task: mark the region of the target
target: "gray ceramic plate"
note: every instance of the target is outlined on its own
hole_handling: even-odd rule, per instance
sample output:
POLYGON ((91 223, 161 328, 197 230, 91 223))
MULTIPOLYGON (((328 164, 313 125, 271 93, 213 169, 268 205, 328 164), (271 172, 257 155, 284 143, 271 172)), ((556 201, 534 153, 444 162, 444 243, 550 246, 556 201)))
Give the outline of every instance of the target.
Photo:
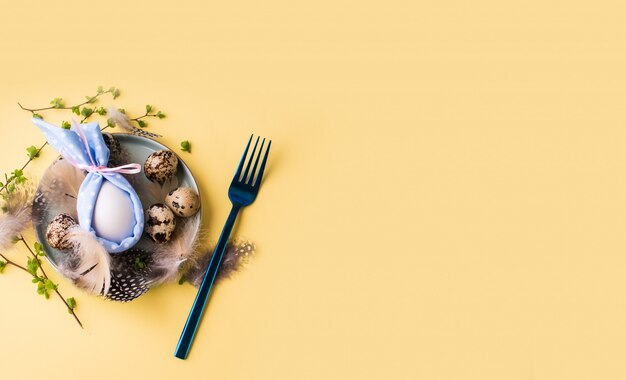
MULTIPOLYGON (((131 183, 140 197, 140 199, 150 184, 143 171, 143 164, 148 156, 152 153, 159 150, 168 150, 170 149, 158 142, 148 138, 126 134, 112 134, 119 143, 124 153, 124 161, 139 163, 142 167, 142 172, 128 177, 131 183)), ((33 209, 33 213, 35 221, 34 227, 37 239, 42 244, 49 262, 56 268, 66 256, 63 252, 53 248, 46 242, 46 229, 50 221, 57 215, 48 215, 46 208, 45 200, 42 202, 35 202, 33 209)), ((185 186, 193 189, 200 194, 197 184, 191 172, 187 166, 179 157, 179 162, 176 174, 178 186, 185 186)), ((150 240, 148 236, 144 235, 135 248, 141 249, 151 245, 150 240)), ((144 211, 151 205, 149 204, 143 204, 144 211)), ((111 255, 113 256, 124 255, 124 253, 111 255)))

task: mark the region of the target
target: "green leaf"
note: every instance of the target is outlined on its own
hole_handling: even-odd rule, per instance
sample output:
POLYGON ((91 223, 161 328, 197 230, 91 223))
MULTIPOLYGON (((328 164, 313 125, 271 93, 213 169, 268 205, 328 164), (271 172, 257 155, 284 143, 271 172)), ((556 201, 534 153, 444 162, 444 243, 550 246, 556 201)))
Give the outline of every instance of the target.
POLYGON ((36 276, 37 276, 37 272, 39 265, 38 259, 32 258, 28 258, 27 261, 27 270, 31 275, 36 276))
POLYGON ((116 88, 114 88, 113 92, 112 90, 113 99, 115 99, 120 96, 120 90, 116 88))
POLYGON ((184 275, 179 279, 178 284, 180 285, 184 284, 186 281, 187 280, 185 276, 184 275))
POLYGON ((147 123, 145 121, 141 120, 137 120, 137 122, 139 126, 139 127, 143 128, 147 127, 147 123))
POLYGON ((45 252, 43 248, 42 244, 38 243, 40 242, 35 242, 34 245, 34 250, 36 254, 36 255, 41 256, 45 256, 45 252))
POLYGON ((66 129, 70 130, 69 129, 71 128, 71 124, 70 123, 66 121, 62 121, 61 126, 61 128, 66 129))
POLYGON ((79 106, 73 106, 71 109, 72 113, 76 114, 76 115, 80 116, 81 112, 79 106))
POLYGON ((57 289, 57 285, 55 283, 48 279, 46 279, 45 278, 44 283, 46 290, 55 290, 57 289))
POLYGON ((110 118, 108 118, 107 121, 107 126, 112 128, 115 127, 115 122, 110 118))
POLYGON ((126 113, 125 109, 121 108, 118 108, 118 111, 123 114, 127 114, 126 113))
POLYGON ((96 109, 96 113, 97 113, 102 116, 107 114, 107 110, 103 107, 100 107, 96 109))
POLYGON ((155 116, 159 118, 160 119, 162 119, 166 117, 167 116, 160 111, 158 111, 155 116))
POLYGON ((33 159, 39 156, 39 150, 38 148, 34 146, 29 146, 31 147, 26 148, 28 157, 31 159, 33 159))
POLYGON ((81 110, 81 115, 85 117, 86 118, 92 115, 94 111, 92 108, 87 107, 83 107, 81 110))
MULTIPOLYGON (((27 178, 23 176, 23 171, 20 169, 15 169, 11 174, 11 179, 14 181, 8 185, 7 188, 12 185, 17 185, 25 183, 27 180, 27 178)), ((9 191, 14 191, 14 186, 11 190, 9 191)))
POLYGON ((104 92, 103 86, 98 86, 97 91, 98 94, 103 94, 104 92))
POLYGON ((3 272, 7 265, 7 262, 6 262, 2 260, 0 260, 0 273, 4 273, 3 272))
POLYGON ((43 116, 37 113, 33 113, 32 115, 35 119, 36 118, 43 120, 43 116))
POLYGON ((41 294, 43 296, 47 299, 51 298, 50 297, 50 293, 49 295, 48 290, 44 284, 43 286, 43 282, 40 282, 38 286, 37 284, 37 293, 41 294))
POLYGON ((187 140, 185 140, 180 143, 181 149, 182 151, 191 153, 191 145, 189 141, 187 140))
POLYGON ((7 192, 11 193, 14 192, 15 188, 15 184, 13 183, 9 183, 6 188, 7 192))
POLYGON ((87 101, 87 103, 92 104, 96 102, 97 102, 97 97, 93 96, 95 97, 89 96, 85 96, 85 97, 87 101))
POLYGON ((149 114, 152 110, 152 106, 150 105, 146 105, 145 107, 146 111, 146 114, 149 114))
POLYGON ((63 98, 55 98, 49 103, 55 108, 62 108, 64 107, 64 103, 62 99, 63 98))
POLYGON ((77 303, 74 297, 69 297, 71 298, 67 298, 66 301, 68 305, 68 313, 70 313, 71 314, 73 310, 77 307, 77 303))

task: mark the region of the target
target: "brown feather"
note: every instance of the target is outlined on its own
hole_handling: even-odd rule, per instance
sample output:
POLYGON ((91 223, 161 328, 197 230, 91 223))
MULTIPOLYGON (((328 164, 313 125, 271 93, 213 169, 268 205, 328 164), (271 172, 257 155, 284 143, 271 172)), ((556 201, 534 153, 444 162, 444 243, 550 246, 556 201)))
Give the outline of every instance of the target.
POLYGON ((183 264, 193 256, 198 246, 200 232, 199 228, 201 219, 199 213, 192 217, 180 220, 175 234, 169 242, 162 244, 154 244, 152 251, 151 273, 148 282, 152 286, 177 279, 179 270, 183 264))
POLYGON ((35 202, 45 206, 46 212, 41 211, 42 214, 55 215, 62 213, 68 214, 75 218, 77 217, 76 204, 76 199, 81 185, 85 177, 85 175, 83 171, 71 165, 67 160, 61 158, 53 162, 53 163, 44 174, 40 182, 35 202))
MULTIPOLYGON (((242 269, 254 255, 256 250, 255 244, 250 241, 236 239, 228 243, 227 247, 216 278, 216 282, 229 278, 242 269)), ((185 279, 194 286, 199 287, 208 268, 212 254, 214 249, 210 249, 194 261, 185 274, 185 279)))
POLYGON ((67 238, 73 248, 69 253, 73 257, 60 267, 62 273, 69 278, 79 287, 91 293, 101 295, 107 295, 111 284, 110 261, 109 253, 105 249, 97 240, 92 233, 83 229, 79 226, 75 226, 70 228, 67 238))

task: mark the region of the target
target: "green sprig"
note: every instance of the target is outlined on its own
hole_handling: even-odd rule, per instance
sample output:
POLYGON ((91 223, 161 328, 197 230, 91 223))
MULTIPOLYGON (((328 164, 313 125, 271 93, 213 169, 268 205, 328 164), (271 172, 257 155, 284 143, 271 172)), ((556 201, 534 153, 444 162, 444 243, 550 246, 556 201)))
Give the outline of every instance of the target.
MULTIPOLYGON (((144 115, 135 118, 131 118, 130 120, 136 122, 140 128, 145 128, 149 125, 145 120, 141 120, 148 117, 154 117, 160 119, 167 117, 162 111, 158 110, 154 112, 155 110, 153 106, 148 103, 145 107, 145 111, 144 115)), ((125 110, 121 109, 118 109, 120 112, 125 114, 125 110)))
MULTIPOLYGON (((32 249, 23 236, 18 236, 16 241, 21 241, 31 255, 27 259, 27 263, 26 267, 19 266, 19 265, 12 262, 9 263, 14 265, 29 273, 32 277, 32 283, 37 284, 37 293, 49 300, 50 295, 53 291, 57 295, 71 312, 71 313, 78 324, 83 327, 81 322, 78 317, 58 289, 58 284, 55 284, 47 275, 41 263, 40 256, 45 256, 43 247, 39 242, 35 242, 32 249)), ((3 259, 8 262, 8 261, 4 256, 0 254, 3 259)))

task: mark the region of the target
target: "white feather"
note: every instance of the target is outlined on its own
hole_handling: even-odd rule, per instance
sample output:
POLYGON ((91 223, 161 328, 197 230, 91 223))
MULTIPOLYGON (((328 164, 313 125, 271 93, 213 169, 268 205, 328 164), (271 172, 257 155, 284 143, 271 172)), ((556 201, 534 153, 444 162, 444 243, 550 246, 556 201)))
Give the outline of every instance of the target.
POLYGON ((163 203, 169 192, 177 188, 179 183, 178 178, 175 174, 170 180, 165 182, 163 185, 153 182, 144 180, 142 183, 143 187, 142 191, 138 194, 143 205, 146 210, 152 205, 159 203, 163 203))
POLYGON ((34 185, 30 182, 19 186, 6 198, 4 203, 5 213, 0 215, 0 249, 3 250, 7 248, 13 243, 13 239, 21 233, 31 222, 31 213, 34 194, 34 185))
POLYGON ((29 223, 24 223, 22 219, 13 215, 7 214, 2 214, 0 217, 0 250, 5 250, 13 243, 13 239, 21 233, 26 227, 29 223))
POLYGON ((67 160, 62 159, 55 161, 51 167, 46 171, 40 182, 39 189, 38 199, 47 209, 47 214, 52 215, 57 215, 60 213, 66 213, 76 217, 76 200, 79 189, 85 177, 85 175, 83 171, 71 165, 67 160))
POLYGON ((63 274, 73 280, 76 285, 91 293, 106 295, 108 294, 111 282, 110 265, 110 258, 109 254, 97 240, 93 234, 83 229, 79 226, 74 226, 69 231, 67 238, 73 247, 71 254, 73 255, 73 259, 68 262, 73 262, 72 267, 66 267, 62 268, 63 274))
POLYGON ((168 242, 164 244, 155 244, 151 263, 152 275, 149 282, 152 286, 176 279, 180 268, 183 263, 192 257, 197 250, 200 232, 199 227, 201 218, 199 213, 191 217, 179 221, 180 225, 172 239, 168 242))

